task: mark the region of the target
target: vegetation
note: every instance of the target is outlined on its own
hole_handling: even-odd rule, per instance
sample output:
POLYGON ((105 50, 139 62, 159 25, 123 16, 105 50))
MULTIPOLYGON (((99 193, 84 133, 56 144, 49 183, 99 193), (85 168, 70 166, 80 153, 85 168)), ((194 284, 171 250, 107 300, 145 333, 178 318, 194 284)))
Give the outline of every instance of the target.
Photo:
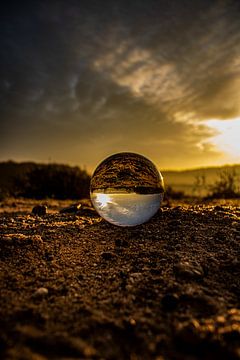
MULTIPOLYGON (((0 202, 9 197, 22 197, 42 199, 46 198, 65 199, 77 199, 89 197, 90 176, 86 171, 76 167, 71 167, 66 165, 52 164, 45 165, 30 162, 22 163, 16 163, 12 161, 0 163, 0 202)), ((175 172, 171 172, 172 178, 166 173, 165 181, 166 185, 165 196, 165 200, 174 199, 179 200, 191 196, 198 197, 203 199, 240 198, 240 165, 228 166, 220 168, 200 169, 191 171, 175 172)), ((143 189, 139 187, 138 191, 142 193, 143 189)))
POLYGON ((219 178, 219 173, 226 171, 231 173, 233 170, 236 174, 236 177, 240 177, 240 164, 233 165, 227 165, 219 167, 206 167, 202 168, 185 170, 181 171, 163 171, 162 173, 164 180, 165 184, 172 186, 174 191, 184 191, 185 195, 197 197, 202 198, 208 196, 211 191, 210 186, 215 184, 219 178))
POLYGON ((204 194, 209 190, 206 190, 208 187, 206 180, 206 178, 205 174, 199 174, 195 176, 195 180, 193 184, 193 192, 194 196, 200 197, 200 198, 204 197, 204 194))
POLYGON ((173 200, 175 199, 177 200, 182 199, 186 196, 183 191, 178 191, 174 190, 171 186, 167 186, 165 192, 165 198, 166 200, 173 199, 173 200))
MULTIPOLYGON (((215 180, 212 184, 208 185, 206 174, 202 173, 197 174, 193 183, 193 196, 206 199, 231 199, 240 198, 240 177, 234 168, 227 168, 220 171, 217 176, 215 180)), ((188 197, 183 191, 177 191, 171 186, 167 186, 165 199, 182 199, 188 197)))
POLYGON ((210 186, 209 187, 210 192, 209 193, 207 197, 207 198, 214 199, 218 199, 222 198, 223 199, 240 198, 239 177, 236 172, 237 171, 231 170, 233 171, 222 170, 219 174, 218 178, 214 184, 210 186))
POLYGON ((78 167, 71 167, 67 165, 49 164, 48 165, 29 163, 18 164, 10 162, 4 164, 3 168, 8 170, 8 175, 5 179, 6 172, 4 171, 0 172, 1 177, 0 192, 0 201, 4 199, 7 196, 32 198, 41 199, 47 198, 64 199, 77 199, 89 197, 90 177, 88 173, 84 170, 82 170, 78 167))

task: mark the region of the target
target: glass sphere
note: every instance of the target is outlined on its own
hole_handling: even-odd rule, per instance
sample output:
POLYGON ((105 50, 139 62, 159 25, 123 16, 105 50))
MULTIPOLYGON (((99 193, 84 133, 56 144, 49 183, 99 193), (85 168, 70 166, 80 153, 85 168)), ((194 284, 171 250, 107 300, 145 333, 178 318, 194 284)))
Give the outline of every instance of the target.
POLYGON ((119 226, 134 226, 139 225, 149 220, 158 210, 163 200, 164 188, 163 177, 152 162, 143 156, 135 153, 124 152, 115 154, 107 158, 100 163, 95 170, 91 179, 90 190, 90 196, 94 207, 100 216, 112 224, 119 226))

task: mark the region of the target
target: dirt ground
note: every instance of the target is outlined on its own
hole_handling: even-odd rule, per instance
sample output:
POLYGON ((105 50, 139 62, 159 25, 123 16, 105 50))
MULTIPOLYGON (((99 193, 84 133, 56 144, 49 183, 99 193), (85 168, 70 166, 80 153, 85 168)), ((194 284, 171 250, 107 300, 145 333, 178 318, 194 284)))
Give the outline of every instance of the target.
POLYGON ((31 360, 121 359, 125 360, 152 359, 158 360, 171 359, 240 359, 240 204, 236 202, 201 204, 185 204, 173 203, 164 206, 150 222, 133 228, 121 228, 110 224, 100 218, 86 203, 74 213, 59 213, 60 209, 68 206, 70 202, 47 201, 48 211, 46 215, 35 215, 31 212, 37 201, 8 199, 0 205, 0 359, 31 360))

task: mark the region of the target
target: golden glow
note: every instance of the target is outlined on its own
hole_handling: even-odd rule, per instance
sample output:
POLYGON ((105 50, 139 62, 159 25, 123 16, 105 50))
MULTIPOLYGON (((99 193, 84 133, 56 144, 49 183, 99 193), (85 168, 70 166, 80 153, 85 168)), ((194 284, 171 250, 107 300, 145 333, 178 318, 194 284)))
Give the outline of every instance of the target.
POLYGON ((101 208, 102 208, 106 207, 110 200, 110 199, 109 195, 100 193, 98 194, 97 195, 97 202, 101 208))
POLYGON ((235 162, 239 163, 240 159, 240 118, 236 118, 227 120, 219 120, 215 119, 206 121, 205 124, 215 130, 219 133, 213 138, 211 142, 225 154, 226 161, 233 163, 235 162))

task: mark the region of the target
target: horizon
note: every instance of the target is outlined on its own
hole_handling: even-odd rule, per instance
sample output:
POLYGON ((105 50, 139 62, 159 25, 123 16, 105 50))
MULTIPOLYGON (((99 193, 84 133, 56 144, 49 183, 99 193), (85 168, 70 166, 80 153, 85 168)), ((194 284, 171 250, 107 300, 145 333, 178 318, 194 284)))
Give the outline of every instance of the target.
MULTIPOLYGON (((81 170, 85 170, 88 174, 92 175, 94 171, 101 162, 97 164, 96 165, 93 169, 91 169, 86 165, 66 163, 57 162, 51 161, 43 162, 39 162, 34 160, 30 160, 18 161, 11 159, 7 159, 9 160, 0 160, 0 164, 4 163, 25 164, 31 163, 41 165, 60 165, 80 168, 81 170)), ((160 172, 188 172, 200 170, 228 168, 229 167, 240 167, 240 161, 239 163, 235 163, 229 164, 229 163, 221 165, 199 166, 201 167, 184 168, 184 167, 180 169, 175 168, 171 169, 165 168, 161 168, 157 167, 160 172)))
POLYGON ((49 3, 40 1, 23 3, 15 1, 3 5, 0 37, 1 41, 0 53, 1 65, 0 100, 1 108, 0 137, 0 162, 10 158, 16 161, 32 161, 40 163, 57 162, 86 167, 91 171, 104 159, 116 152, 133 152, 141 154, 150 159, 159 169, 178 170, 218 166, 239 162, 240 156, 240 31, 239 20, 240 4, 238 0, 210 1, 195 0, 193 8, 191 0, 176 1, 134 0, 130 3, 123 0, 99 2, 54 0, 49 3))

